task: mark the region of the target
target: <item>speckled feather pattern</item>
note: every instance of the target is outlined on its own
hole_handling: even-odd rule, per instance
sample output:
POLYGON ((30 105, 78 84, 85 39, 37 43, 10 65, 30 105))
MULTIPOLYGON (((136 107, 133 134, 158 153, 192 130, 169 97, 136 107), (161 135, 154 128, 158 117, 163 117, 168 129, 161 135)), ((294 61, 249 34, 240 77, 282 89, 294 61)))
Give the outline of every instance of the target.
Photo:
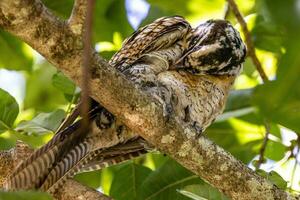
POLYGON ((122 47, 110 60, 109 63, 113 66, 122 71, 131 65, 139 58, 144 54, 168 48, 178 41, 184 41, 188 34, 191 30, 189 23, 182 18, 183 17, 176 16, 172 17, 166 17, 160 18, 156 20, 152 23, 136 31, 128 38, 123 42, 122 47))
MULTIPOLYGON (((227 22, 223 20, 210 20, 193 29, 185 19, 178 16, 160 18, 133 33, 129 38, 124 41, 122 47, 108 62, 143 90, 152 94, 163 106, 166 115, 173 114, 178 122, 196 129, 200 133, 206 129, 223 110, 230 88, 241 69, 246 53, 246 48, 237 31, 227 22)), ((100 169, 111 164, 117 163, 129 158, 145 153, 145 149, 140 145, 131 141, 121 140, 121 144, 111 149, 97 149, 97 136, 89 134, 81 140, 72 140, 72 132, 79 132, 73 123, 72 127, 60 132, 47 144, 38 150, 13 173, 6 183, 6 189, 31 189, 38 188, 45 191, 53 192, 63 184, 65 180, 82 170, 100 169)), ((93 114, 92 123, 103 131, 116 130, 116 118, 102 107, 98 112, 93 114)), ((128 131, 125 126, 121 131, 128 131)))

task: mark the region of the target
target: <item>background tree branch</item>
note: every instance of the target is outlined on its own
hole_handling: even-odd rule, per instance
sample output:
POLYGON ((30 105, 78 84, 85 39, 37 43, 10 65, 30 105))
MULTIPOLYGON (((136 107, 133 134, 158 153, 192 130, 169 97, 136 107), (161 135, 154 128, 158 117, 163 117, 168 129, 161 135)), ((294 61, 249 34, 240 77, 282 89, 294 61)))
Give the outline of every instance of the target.
MULTIPOLYGON (((163 115, 162 107, 154 99, 135 88, 133 84, 127 80, 125 78, 94 52, 91 61, 92 64, 90 68, 92 75, 90 82, 91 96, 124 122, 130 129, 139 134, 163 152, 165 152, 184 166, 207 181, 225 194, 233 199, 296 199, 285 192, 279 189, 274 185, 254 172, 231 155, 203 136, 195 140, 195 132, 177 123, 172 117, 167 122, 163 115)), ((7 0, 0 1, 0 24, 2 28, 25 41, 42 55, 49 61, 79 85, 82 76, 80 71, 82 47, 82 38, 77 35, 70 27, 68 23, 59 19, 55 16, 38 0, 17 0, 13 1, 7 0)))
POLYGON ((252 38, 248 29, 247 24, 244 19, 242 15, 237 6, 236 2, 233 0, 227 0, 228 2, 229 7, 228 10, 230 8, 234 14, 237 20, 241 26, 243 32, 245 36, 245 41, 247 46, 247 50, 248 54, 252 60, 263 82, 267 82, 268 80, 268 78, 262 67, 262 66, 256 55, 256 54, 252 38))

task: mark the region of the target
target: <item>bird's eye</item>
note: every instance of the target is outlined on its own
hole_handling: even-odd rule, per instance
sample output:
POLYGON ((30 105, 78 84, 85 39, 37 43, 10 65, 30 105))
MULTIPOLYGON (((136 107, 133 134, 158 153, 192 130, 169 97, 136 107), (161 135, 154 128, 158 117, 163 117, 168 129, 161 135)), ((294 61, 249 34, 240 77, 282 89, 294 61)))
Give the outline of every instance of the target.
POLYGON ((196 45, 199 37, 194 37, 191 42, 190 45, 191 47, 192 45, 192 47, 196 45))

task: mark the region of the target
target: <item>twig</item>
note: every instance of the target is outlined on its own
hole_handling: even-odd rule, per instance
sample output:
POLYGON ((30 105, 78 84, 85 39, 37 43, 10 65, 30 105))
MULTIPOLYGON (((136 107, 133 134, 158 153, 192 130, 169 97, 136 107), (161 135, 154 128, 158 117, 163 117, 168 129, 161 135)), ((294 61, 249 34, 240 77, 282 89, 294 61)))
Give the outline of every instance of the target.
POLYGON ((229 16, 231 10, 230 9, 230 8, 228 1, 225 5, 223 19, 225 19, 226 20, 229 16))
POLYGON ((294 164, 292 173, 291 178, 291 182, 290 189, 292 189, 293 184, 296 170, 299 163, 297 158, 300 152, 300 138, 298 135, 297 142, 297 146, 296 144, 297 152, 294 154, 292 151, 292 156, 295 160, 295 164, 294 164))
MULTIPOLYGON (((256 68, 259 73, 261 78, 264 83, 268 82, 269 80, 266 74, 263 69, 261 64, 256 55, 255 48, 252 40, 251 35, 247 27, 247 25, 235 1, 236 0, 227 0, 228 4, 233 12, 237 20, 240 24, 242 28, 242 30, 245 36, 245 40, 247 47, 248 55, 251 59, 256 68)), ((266 134, 262 145, 260 149, 260 153, 258 162, 256 168, 257 170, 264 161, 264 154, 265 150, 268 140, 269 131, 268 129, 269 125, 267 121, 265 124, 266 130, 266 134)))
POLYGON ((81 88, 82 86, 81 98, 82 102, 81 107, 81 115, 83 119, 83 122, 82 127, 84 128, 88 128, 89 120, 88 113, 90 109, 89 85, 89 80, 90 76, 89 74, 91 55, 91 41, 92 22, 93 14, 93 9, 95 1, 93 0, 89 0, 87 4, 87 10, 85 22, 84 35, 84 45, 82 63, 82 69, 81 67, 82 73, 82 79, 81 88))
POLYGON ((262 67, 262 66, 256 55, 254 45, 249 31, 247 27, 247 25, 240 11, 239 10, 237 5, 235 1, 233 0, 227 0, 229 5, 235 16, 237 20, 240 24, 242 29, 245 36, 245 41, 247 46, 248 52, 248 54, 251 58, 253 63, 256 67, 257 71, 258 71, 263 82, 268 82, 268 78, 262 67))
POLYGON ((259 153, 260 151, 259 156, 259 158, 256 164, 255 168, 258 169, 259 169, 262 163, 264 163, 265 160, 264 155, 266 147, 268 142, 270 130, 270 126, 269 123, 266 122, 265 125, 265 129, 266 131, 262 146, 261 147, 259 153))

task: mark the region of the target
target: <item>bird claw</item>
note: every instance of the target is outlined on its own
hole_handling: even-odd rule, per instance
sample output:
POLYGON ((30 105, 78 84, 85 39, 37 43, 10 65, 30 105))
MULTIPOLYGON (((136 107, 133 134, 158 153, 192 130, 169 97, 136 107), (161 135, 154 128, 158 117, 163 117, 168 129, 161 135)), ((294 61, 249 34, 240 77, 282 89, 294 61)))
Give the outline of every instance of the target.
POLYGON ((201 137, 203 132, 203 128, 197 123, 199 122, 194 121, 192 125, 192 127, 196 132, 195 138, 197 139, 201 137))
MULTIPOLYGON (((170 92, 164 87, 162 86, 156 86, 158 85, 153 86, 154 84, 151 86, 153 87, 145 87, 146 91, 149 93, 162 105, 163 109, 163 117, 167 119, 167 122, 170 117, 171 113, 173 112, 173 108, 171 104, 170 92)), ((148 86, 150 85, 149 83, 148 86)))
POLYGON ((169 121, 171 114, 173 110, 172 106, 170 106, 172 105, 164 102, 163 105, 163 117, 166 118, 167 121, 169 121))

